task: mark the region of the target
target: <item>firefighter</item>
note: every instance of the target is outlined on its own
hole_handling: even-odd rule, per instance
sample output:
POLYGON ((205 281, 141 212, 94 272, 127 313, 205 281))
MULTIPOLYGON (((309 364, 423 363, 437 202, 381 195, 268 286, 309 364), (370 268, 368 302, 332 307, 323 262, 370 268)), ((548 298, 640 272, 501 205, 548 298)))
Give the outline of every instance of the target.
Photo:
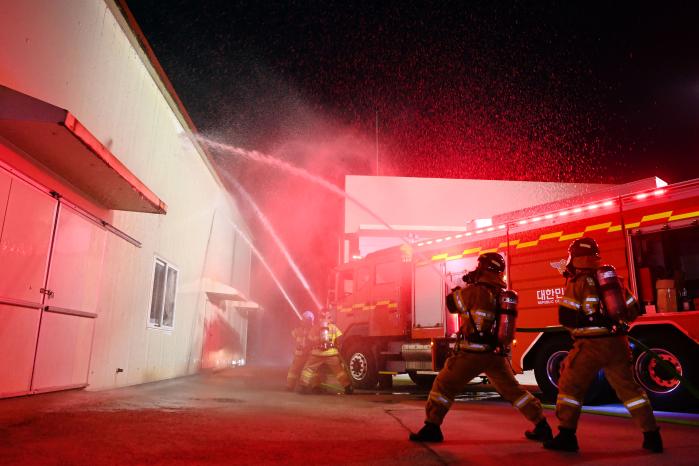
POLYGON ((556 415, 559 421, 559 434, 543 444, 548 450, 577 451, 579 447, 575 433, 586 391, 600 369, 604 369, 605 376, 643 433, 643 448, 658 453, 663 451, 662 439, 647 395, 634 379, 631 366, 631 352, 626 334, 626 323, 631 321, 638 315, 638 304, 616 275, 613 266, 601 266, 600 251, 595 239, 583 237, 570 244, 568 261, 564 275, 568 279, 565 294, 559 305, 559 322, 569 330, 574 341, 573 347, 563 362, 558 386, 559 390, 556 406, 556 415))
POLYGON ((353 390, 348 372, 338 350, 338 339, 342 336, 342 332, 332 323, 329 310, 323 310, 319 322, 310 329, 309 337, 311 352, 301 374, 300 385, 300 392, 304 393, 320 391, 320 380, 319 371, 324 367, 334 374, 338 381, 344 388, 345 394, 351 394, 353 390))
POLYGON ((302 320, 301 325, 292 331, 292 336, 295 341, 295 346, 294 357, 288 371, 287 378, 287 390, 293 391, 296 387, 299 377, 310 354, 311 348, 308 336, 313 324, 315 316, 312 311, 305 311, 302 315, 302 320))
POLYGON ((463 278, 469 284, 462 288, 456 287, 447 298, 447 306, 450 312, 459 314, 461 324, 459 338, 454 354, 449 357, 433 383, 426 406, 426 420, 419 432, 410 434, 409 439, 413 441, 442 442, 443 436, 440 427, 457 394, 464 390, 470 380, 484 372, 502 397, 511 403, 535 426, 533 430, 525 432, 525 436, 530 440, 545 441, 552 437, 551 429, 546 420, 539 400, 517 383, 508 357, 514 334, 514 322, 516 315, 516 293, 507 289, 504 280, 505 262, 503 257, 496 253, 484 253, 478 259, 477 268, 463 278))

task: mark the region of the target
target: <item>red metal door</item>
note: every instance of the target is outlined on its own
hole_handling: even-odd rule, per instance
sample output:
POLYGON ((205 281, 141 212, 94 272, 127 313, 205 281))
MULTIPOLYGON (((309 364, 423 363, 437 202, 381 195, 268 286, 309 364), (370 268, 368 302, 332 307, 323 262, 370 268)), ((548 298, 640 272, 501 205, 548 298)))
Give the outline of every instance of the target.
POLYGON ((46 298, 39 334, 32 389, 35 392, 86 386, 95 319, 98 313, 98 298, 106 233, 102 227, 65 204, 60 204, 51 256, 50 266, 46 288, 51 291, 46 298))
POLYGON ((29 393, 45 284, 50 246, 54 225, 57 201, 45 193, 0 169, 0 216, 1 220, 0 239, 0 365, 0 397, 29 393))

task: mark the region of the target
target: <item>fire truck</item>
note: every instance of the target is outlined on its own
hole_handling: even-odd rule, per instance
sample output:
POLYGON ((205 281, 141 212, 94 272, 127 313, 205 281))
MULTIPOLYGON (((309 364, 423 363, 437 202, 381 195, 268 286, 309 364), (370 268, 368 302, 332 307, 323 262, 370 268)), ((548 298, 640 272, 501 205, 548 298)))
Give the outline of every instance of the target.
MULTIPOLYGON (((512 366, 516 373, 532 369, 545 400, 555 400, 561 363, 573 343, 569 335, 559 326, 557 308, 565 288, 564 270, 569 243, 582 236, 595 238, 602 251, 602 262, 612 264, 641 304, 642 315, 630 325, 630 334, 649 348, 695 386, 699 385, 699 179, 670 185, 656 179, 658 184, 636 182, 491 218, 490 226, 467 229, 457 234, 405 244, 376 252, 336 267, 333 303, 337 323, 345 335, 341 349, 356 387, 373 388, 379 383, 389 383, 393 374, 407 373, 417 385, 429 386, 456 343, 459 326, 458 317, 447 312, 444 298, 455 286, 463 286, 464 272, 474 269, 479 254, 498 251, 507 261, 506 283, 520 294, 516 338, 512 353, 512 366)), ((634 374, 658 409, 678 409, 696 402, 684 384, 640 345, 632 344, 634 374)), ((612 394, 601 372, 588 393, 588 403, 604 399, 612 394)))

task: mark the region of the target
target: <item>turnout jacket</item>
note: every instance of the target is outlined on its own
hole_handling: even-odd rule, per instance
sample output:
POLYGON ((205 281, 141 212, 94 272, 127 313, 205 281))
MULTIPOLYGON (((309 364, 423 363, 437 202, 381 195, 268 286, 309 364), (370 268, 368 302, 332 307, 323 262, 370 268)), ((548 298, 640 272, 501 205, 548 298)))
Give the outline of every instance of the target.
POLYGON ((466 311, 460 314, 460 331, 462 340, 458 343, 458 349, 462 351, 475 352, 493 352, 496 348, 496 338, 495 334, 497 302, 499 292, 506 288, 504 281, 495 273, 487 271, 481 273, 475 284, 468 285, 460 290, 461 295, 466 311))
MULTIPOLYGON (((614 327, 617 323, 607 317, 604 312, 602 299, 599 293, 595 277, 595 269, 582 269, 577 272, 572 279, 568 281, 564 295, 559 304, 559 323, 569 329, 573 337, 589 337, 614 335, 623 333, 623 330, 614 327)), ((638 315, 638 304, 635 298, 625 287, 626 305, 629 310, 629 315, 634 316, 638 315)))
POLYGON ((311 327, 305 327, 301 326, 292 330, 292 336, 295 342, 295 355, 301 355, 310 353, 311 349, 309 334, 311 327))
POLYGON ((319 325, 314 325, 309 332, 309 337, 312 348, 311 354, 318 356, 330 356, 339 355, 339 352, 337 348, 337 340, 342 334, 339 328, 333 323, 329 323, 327 327, 331 344, 332 344, 330 348, 324 349, 321 348, 322 341, 321 340, 321 333, 322 327, 319 325))

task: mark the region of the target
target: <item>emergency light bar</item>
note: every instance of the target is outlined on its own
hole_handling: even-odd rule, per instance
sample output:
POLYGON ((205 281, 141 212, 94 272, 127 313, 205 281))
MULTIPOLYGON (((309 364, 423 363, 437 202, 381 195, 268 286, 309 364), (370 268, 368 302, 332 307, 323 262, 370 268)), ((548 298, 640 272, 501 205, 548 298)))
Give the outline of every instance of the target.
MULTIPOLYGON (((501 224, 496 227, 480 228, 474 231, 470 231, 460 234, 443 238, 438 238, 431 240, 418 242, 415 246, 420 247, 451 240, 494 231, 497 229, 505 229, 508 225, 516 227, 539 222, 543 220, 551 220, 557 217, 565 217, 580 214, 586 211, 595 211, 599 209, 611 207, 615 205, 619 198, 612 199, 600 200, 591 203, 569 208, 559 210, 555 210, 545 214, 539 214, 535 216, 514 220, 501 224)), ((667 189, 662 188, 633 195, 633 199, 640 200, 645 200, 649 198, 663 196, 667 191, 667 189)))

